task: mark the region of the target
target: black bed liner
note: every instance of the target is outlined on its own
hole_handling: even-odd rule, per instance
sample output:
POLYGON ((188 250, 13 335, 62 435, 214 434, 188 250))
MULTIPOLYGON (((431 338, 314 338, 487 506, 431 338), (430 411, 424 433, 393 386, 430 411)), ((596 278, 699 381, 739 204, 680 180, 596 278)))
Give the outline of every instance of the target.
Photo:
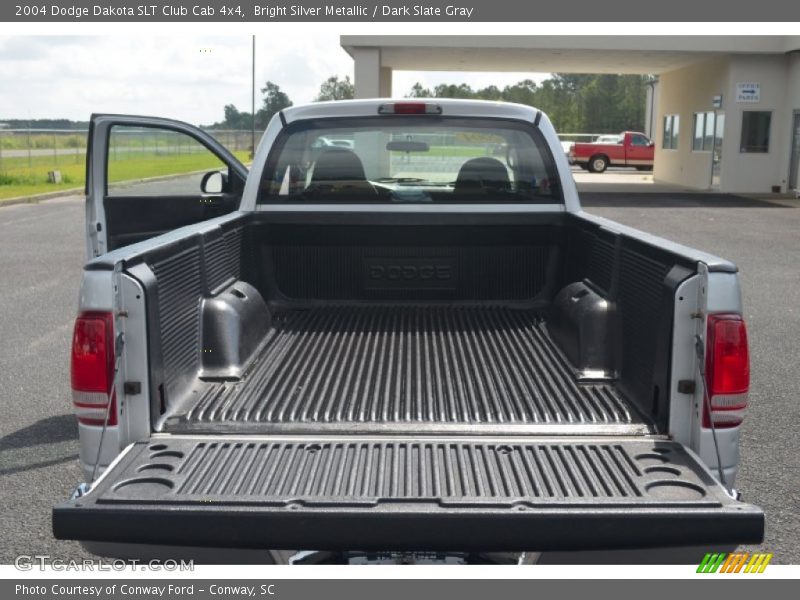
POLYGON ((186 403, 166 419, 164 431, 221 433, 343 431, 450 432, 477 427, 482 432, 615 433, 622 434, 647 433, 652 429, 610 380, 579 383, 573 370, 550 339, 541 318, 533 311, 499 306, 441 305, 437 306, 351 305, 277 311, 263 347, 240 382, 198 382, 186 403))
POLYGON ((323 436, 262 438, 161 435, 133 445, 86 494, 54 508, 53 531, 58 539, 261 548, 341 550, 540 550, 624 548, 702 544, 759 543, 763 535, 763 512, 729 497, 696 457, 676 442, 608 437, 573 439, 498 437, 383 437, 323 436))

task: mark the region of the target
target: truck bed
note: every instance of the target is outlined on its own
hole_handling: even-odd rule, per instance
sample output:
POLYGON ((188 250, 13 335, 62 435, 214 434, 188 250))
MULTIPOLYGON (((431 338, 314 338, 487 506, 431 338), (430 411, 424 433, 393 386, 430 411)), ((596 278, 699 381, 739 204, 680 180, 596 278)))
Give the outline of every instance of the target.
POLYGON ((198 381, 189 395, 164 421, 165 432, 395 432, 494 432, 645 433, 651 429, 611 380, 581 382, 548 335, 545 322, 535 311, 502 306, 436 305, 329 305, 305 309, 277 310, 263 343, 240 381, 198 381))

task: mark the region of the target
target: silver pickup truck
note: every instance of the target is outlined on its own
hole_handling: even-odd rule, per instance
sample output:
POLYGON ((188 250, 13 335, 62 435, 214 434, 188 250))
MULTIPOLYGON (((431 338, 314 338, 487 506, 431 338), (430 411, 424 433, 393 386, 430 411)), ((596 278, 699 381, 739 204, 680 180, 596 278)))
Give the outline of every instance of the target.
POLYGON ((468 561, 556 552, 725 547, 762 541, 765 515, 735 492, 739 433, 747 403, 750 362, 736 266, 723 260, 583 212, 566 158, 547 116, 532 107, 500 103, 428 99, 320 103, 283 110, 269 123, 249 171, 211 136, 183 122, 143 117, 95 115, 91 124, 86 213, 88 251, 72 345, 72 388, 86 482, 52 512, 55 537, 83 541, 89 548, 170 547, 293 550, 339 562, 403 555, 468 561), (159 178, 120 185, 111 154, 132 147, 123 134, 133 130, 182 136, 218 161, 219 167, 180 178, 159 178))

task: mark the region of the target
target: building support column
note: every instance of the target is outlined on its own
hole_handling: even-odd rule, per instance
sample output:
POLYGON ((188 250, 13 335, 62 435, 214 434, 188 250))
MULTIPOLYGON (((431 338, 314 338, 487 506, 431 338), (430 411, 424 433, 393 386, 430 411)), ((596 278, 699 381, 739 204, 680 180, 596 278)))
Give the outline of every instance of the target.
POLYGON ((392 68, 381 66, 380 57, 380 48, 358 48, 353 51, 354 68, 355 98, 359 99, 385 97, 392 97, 392 68))
POLYGON ((657 96, 658 78, 656 78, 646 83, 646 95, 645 116, 644 133, 653 141, 655 136, 656 125, 654 122, 657 111, 657 96))
POLYGON ((793 192, 796 197, 800 197, 800 128, 795 128, 795 118, 800 119, 800 50, 795 50, 789 54, 789 59, 787 83, 787 95, 786 99, 787 117, 788 122, 786 126, 790 139, 788 160, 785 169, 787 177, 784 191, 793 192))

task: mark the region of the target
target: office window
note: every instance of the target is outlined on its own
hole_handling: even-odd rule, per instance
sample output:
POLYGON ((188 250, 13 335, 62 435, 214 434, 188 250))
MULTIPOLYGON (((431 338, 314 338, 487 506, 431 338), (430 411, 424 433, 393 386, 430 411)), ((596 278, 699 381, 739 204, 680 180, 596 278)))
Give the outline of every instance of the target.
POLYGON ((744 111, 742 114, 742 125, 740 149, 740 153, 767 153, 769 149, 771 118, 771 111, 744 111))
POLYGON ((679 129, 679 115, 666 115, 664 118, 664 133, 662 143, 662 148, 667 149, 678 149, 679 129))
POLYGON ((694 113, 694 120, 693 131, 694 131, 692 147, 693 151, 703 151, 703 137, 705 124, 705 120, 707 113, 694 113))
POLYGON ((714 139, 714 112, 702 112, 694 114, 692 151, 712 151, 714 139))

